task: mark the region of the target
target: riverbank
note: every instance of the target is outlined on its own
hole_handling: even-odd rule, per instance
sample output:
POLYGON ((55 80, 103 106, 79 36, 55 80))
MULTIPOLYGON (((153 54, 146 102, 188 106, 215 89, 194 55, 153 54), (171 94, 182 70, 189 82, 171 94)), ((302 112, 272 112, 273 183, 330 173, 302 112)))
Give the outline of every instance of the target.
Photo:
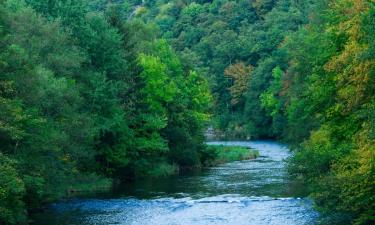
POLYGON ((176 164, 171 165, 165 162, 160 164, 156 165, 151 172, 147 173, 147 176, 141 177, 137 177, 135 180, 146 178, 158 178, 167 177, 180 174, 185 172, 198 171, 211 167, 230 162, 237 161, 253 159, 257 158, 259 155, 259 151, 255 150, 248 147, 240 146, 211 145, 207 145, 206 147, 199 152, 199 159, 197 163, 192 165, 186 165, 178 167, 176 164))
MULTIPOLYGON (((213 145, 208 145, 201 153, 201 164, 195 167, 189 168, 181 168, 180 170, 174 165, 164 164, 155 169, 155 172, 150 174, 150 176, 137 178, 136 180, 142 180, 148 178, 166 178, 172 176, 178 175, 181 170, 185 171, 190 170, 195 171, 235 161, 254 159, 258 157, 259 153, 258 151, 247 147, 235 146, 213 145)), ((57 198, 50 199, 44 203, 47 204, 63 199, 68 199, 76 197, 84 197, 94 195, 97 193, 103 193, 108 192, 119 184, 119 182, 112 179, 96 175, 97 174, 86 174, 85 176, 77 177, 65 191, 61 191, 57 198)), ((43 211, 44 206, 41 208, 32 209, 31 212, 36 212, 43 211)))
MULTIPOLYGON (((275 142, 260 141, 256 142, 217 142, 212 144, 220 145, 243 146, 244 148, 233 147, 229 149, 220 146, 220 152, 228 151, 233 154, 232 149, 258 149, 261 156, 254 160, 237 161, 216 166, 194 173, 157 179, 145 179, 127 183, 106 195, 99 195, 88 198, 75 199, 55 203, 46 211, 34 216, 34 225, 84 225, 103 224, 150 225, 154 224, 165 225, 177 223, 183 225, 205 225, 209 224, 222 225, 230 224, 245 225, 253 224, 264 225, 276 224, 301 225, 314 224, 318 216, 312 207, 311 202, 294 192, 285 170, 285 159, 291 155, 286 147, 275 142)), ((233 150, 241 152, 244 150, 233 150)))
MULTIPOLYGON (((201 153, 201 159, 202 157, 201 165, 191 168, 182 168, 181 170, 202 170, 206 168, 212 167, 231 162, 237 161, 254 159, 259 156, 259 151, 247 147, 235 146, 213 145, 208 145, 201 153)), ((73 197, 88 196, 102 192, 107 192, 114 188, 116 182, 110 178, 102 177, 92 174, 87 174, 87 175, 77 178, 67 190, 59 195, 59 199, 68 199, 73 197)), ((140 177, 136 180, 141 180, 147 178, 156 178, 167 177, 179 174, 180 170, 176 166, 172 165, 165 166, 165 165, 160 168, 155 169, 156 172, 147 177, 140 177)), ((48 203, 58 200, 57 198, 48 200, 48 203)))
POLYGON ((204 167, 208 167, 217 166, 217 165, 235 161, 237 161, 253 159, 257 158, 259 155, 259 151, 246 147, 238 146, 213 145, 208 145, 206 151, 206 157, 204 157, 204 161, 202 163, 204 167))

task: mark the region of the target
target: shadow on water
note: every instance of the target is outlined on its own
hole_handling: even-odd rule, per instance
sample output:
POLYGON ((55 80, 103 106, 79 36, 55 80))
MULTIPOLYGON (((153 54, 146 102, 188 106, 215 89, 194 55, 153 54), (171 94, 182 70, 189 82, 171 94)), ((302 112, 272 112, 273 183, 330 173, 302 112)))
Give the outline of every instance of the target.
POLYGON ((113 192, 90 199, 77 199, 53 204, 47 212, 35 216, 35 224, 42 225, 62 225, 68 224, 72 225, 131 224, 153 224, 158 225, 171 224, 245 224, 289 224, 314 224, 318 214, 311 208, 311 202, 303 197, 301 185, 288 180, 285 170, 285 159, 290 155, 289 150, 284 146, 275 142, 265 141, 257 141, 255 142, 209 142, 208 144, 236 145, 249 147, 259 150, 261 156, 254 160, 234 162, 211 168, 202 172, 198 172, 154 180, 144 180, 125 184, 117 188, 113 192))

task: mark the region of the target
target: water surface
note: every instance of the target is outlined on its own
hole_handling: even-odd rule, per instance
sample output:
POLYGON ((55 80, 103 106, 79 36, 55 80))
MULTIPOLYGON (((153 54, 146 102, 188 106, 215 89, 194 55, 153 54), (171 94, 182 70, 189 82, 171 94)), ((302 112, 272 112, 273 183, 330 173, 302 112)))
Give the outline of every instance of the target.
POLYGON ((200 173, 171 177, 164 179, 138 181, 134 183, 125 185, 106 195, 98 196, 94 199, 76 199, 52 204, 47 212, 35 216, 35 224, 42 225, 102 225, 107 224, 130 225, 136 224, 147 225, 203 225, 214 224, 259 225, 268 224, 281 225, 285 224, 292 225, 314 224, 318 214, 311 208, 311 201, 302 197, 301 186, 288 180, 285 171, 285 159, 290 155, 289 150, 284 146, 276 142, 264 141, 256 141, 252 142, 212 142, 208 144, 218 144, 242 146, 250 147, 259 150, 261 156, 257 159, 230 163, 211 168, 200 173))

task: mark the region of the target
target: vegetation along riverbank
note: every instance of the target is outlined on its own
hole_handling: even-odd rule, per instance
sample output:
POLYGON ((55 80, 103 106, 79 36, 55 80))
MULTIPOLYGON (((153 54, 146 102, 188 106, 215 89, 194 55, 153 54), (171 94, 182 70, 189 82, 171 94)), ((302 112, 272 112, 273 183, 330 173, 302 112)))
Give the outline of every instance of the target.
POLYGON ((252 157, 250 151, 238 148, 227 151, 225 147, 206 147, 204 132, 209 126, 219 136, 234 140, 265 139, 276 139, 288 144, 294 152, 287 162, 290 177, 306 183, 309 195, 322 216, 328 215, 326 224, 373 224, 375 218, 375 0, 125 0, 0 0, 0 224, 28 224, 30 212, 71 192, 108 186, 111 180, 127 181, 169 175, 183 168, 195 168, 227 161, 252 157))

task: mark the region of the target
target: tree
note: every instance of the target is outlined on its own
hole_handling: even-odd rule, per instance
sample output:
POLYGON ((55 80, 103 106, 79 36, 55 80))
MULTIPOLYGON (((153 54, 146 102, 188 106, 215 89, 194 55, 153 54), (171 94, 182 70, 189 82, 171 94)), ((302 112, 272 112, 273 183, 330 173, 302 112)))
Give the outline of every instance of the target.
POLYGON ((247 91, 250 75, 252 71, 252 67, 250 66, 246 66, 242 62, 231 65, 225 69, 224 74, 233 80, 233 84, 229 89, 232 97, 231 102, 232 105, 236 105, 242 100, 243 102, 243 97, 245 92, 247 91))

